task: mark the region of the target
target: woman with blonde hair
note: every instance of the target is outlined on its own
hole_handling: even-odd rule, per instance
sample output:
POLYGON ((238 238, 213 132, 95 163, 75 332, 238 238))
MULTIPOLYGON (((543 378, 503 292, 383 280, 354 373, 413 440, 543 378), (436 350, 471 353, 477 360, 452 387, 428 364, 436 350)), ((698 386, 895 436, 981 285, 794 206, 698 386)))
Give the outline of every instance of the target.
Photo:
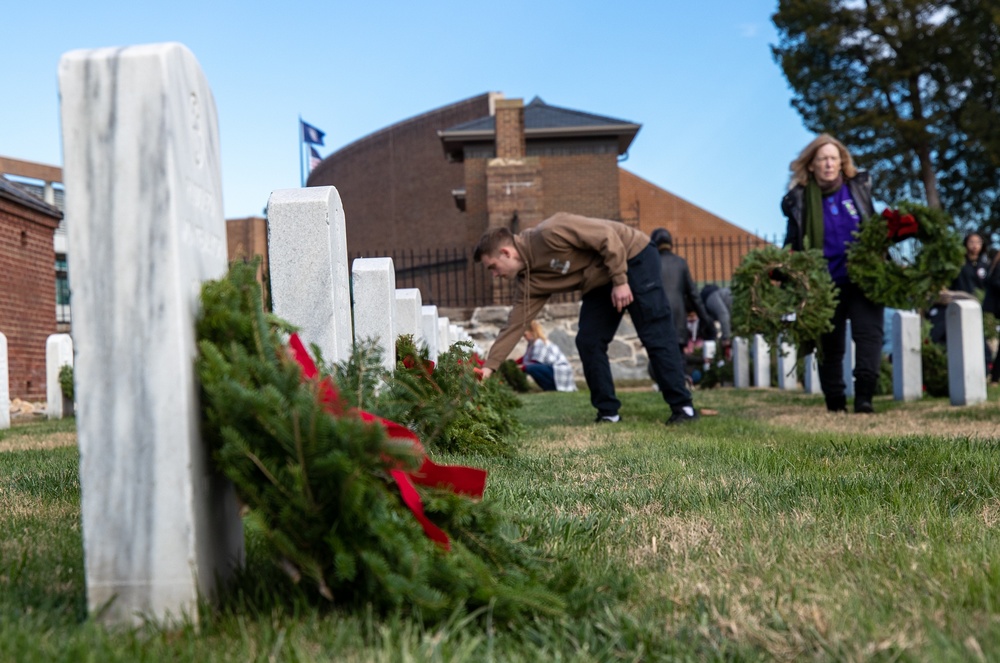
POLYGON ((524 332, 524 337, 528 343, 527 349, 522 357, 518 362, 526 373, 533 378, 540 388, 546 391, 576 391, 576 386, 572 366, 560 348, 548 340, 537 320, 532 320, 524 332))
POLYGON ((781 208, 788 222, 785 246, 797 251, 815 248, 822 251, 832 279, 839 292, 838 303, 833 316, 833 330, 820 338, 821 360, 818 367, 821 385, 828 410, 835 412, 846 411, 846 390, 843 362, 846 345, 846 321, 851 320, 851 334, 856 347, 855 388, 854 411, 860 413, 874 412, 872 403, 880 370, 884 307, 866 297, 858 285, 851 281, 847 272, 847 248, 856 240, 852 233, 874 214, 869 175, 857 169, 847 147, 825 132, 810 142, 790 165, 791 177, 788 193, 782 199, 781 208))

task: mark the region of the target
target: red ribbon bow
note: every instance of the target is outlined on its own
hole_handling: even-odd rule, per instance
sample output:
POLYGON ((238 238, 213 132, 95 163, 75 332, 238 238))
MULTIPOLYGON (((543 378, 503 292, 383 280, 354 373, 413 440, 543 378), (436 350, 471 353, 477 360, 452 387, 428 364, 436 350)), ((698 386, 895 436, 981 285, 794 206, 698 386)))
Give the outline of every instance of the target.
POLYGON ((898 211, 887 208, 882 213, 883 218, 887 219, 887 233, 890 240, 898 242, 916 235, 919 228, 918 224, 913 215, 909 214, 900 215, 898 211))
MULTIPOLYGON (((487 472, 479 468, 439 465, 429 459, 416 434, 406 427, 373 414, 352 408, 346 412, 358 416, 362 421, 376 423, 384 428, 389 438, 406 440, 411 444, 414 451, 422 457, 422 464, 417 471, 409 471, 399 466, 390 469, 390 474, 399 487, 403 502, 410 509, 428 537, 439 544, 446 550, 451 549, 448 535, 428 519, 424 512, 422 499, 414 484, 435 487, 447 487, 459 494, 481 499, 485 488, 487 472)), ((319 398, 325 410, 335 416, 342 416, 345 412, 345 407, 330 377, 326 376, 319 383, 319 398)), ((304 379, 311 380, 319 376, 318 369, 297 334, 292 334, 289 341, 293 356, 302 369, 304 379)))

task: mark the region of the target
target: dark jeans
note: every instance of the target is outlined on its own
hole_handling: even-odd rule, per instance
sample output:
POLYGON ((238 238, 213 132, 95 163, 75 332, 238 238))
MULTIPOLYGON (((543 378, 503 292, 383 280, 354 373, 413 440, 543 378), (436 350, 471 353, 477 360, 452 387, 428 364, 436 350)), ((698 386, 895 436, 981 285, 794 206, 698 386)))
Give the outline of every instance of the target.
POLYGON ((552 366, 540 363, 531 363, 525 365, 525 371, 538 385, 543 391, 552 391, 556 390, 554 378, 554 370, 552 366))
POLYGON ((827 399, 844 397, 846 388, 843 363, 846 348, 846 320, 851 319, 852 338, 855 344, 855 367, 854 372, 856 396, 870 400, 874 394, 880 372, 884 307, 869 300, 855 284, 849 283, 839 287, 839 299, 832 321, 835 327, 832 331, 821 336, 822 362, 817 366, 823 392, 827 399))
MULTIPOLYGON (((627 308, 639 338, 648 355, 652 374, 665 401, 676 411, 693 403, 685 384, 683 365, 669 306, 662 284, 659 255, 655 247, 651 244, 627 263, 628 281, 634 300, 627 308)), ((621 404, 616 395, 608 354, 608 349, 623 316, 611 303, 612 284, 608 283, 586 293, 582 299, 576 343, 593 405, 601 416, 617 414, 621 404)))
MULTIPOLYGON (((1000 345, 998 345, 997 353, 993 361, 992 368, 990 374, 990 382, 1000 382, 1000 345)), ((987 357, 990 355, 987 353, 987 357)))

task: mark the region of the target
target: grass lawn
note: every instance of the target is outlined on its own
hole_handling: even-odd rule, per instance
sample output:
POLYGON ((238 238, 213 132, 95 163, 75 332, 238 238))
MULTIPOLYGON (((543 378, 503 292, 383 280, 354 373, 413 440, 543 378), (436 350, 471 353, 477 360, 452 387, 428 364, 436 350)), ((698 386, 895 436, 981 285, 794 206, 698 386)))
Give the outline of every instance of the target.
POLYGON ((106 630, 86 617, 77 463, 73 420, 22 425, 0 432, 0 661, 361 661, 898 660, 939 661, 1000 660, 1000 390, 991 387, 988 404, 956 409, 940 398, 905 404, 879 398, 876 416, 827 414, 820 397, 774 391, 720 389, 695 393, 697 406, 718 410, 718 415, 674 429, 662 425, 668 413, 657 392, 623 390, 622 425, 594 425, 587 393, 530 393, 519 413, 528 431, 510 458, 450 456, 438 460, 478 465, 491 471, 486 497, 543 539, 552 558, 569 559, 591 580, 564 618, 498 625, 489 613, 459 614, 442 624, 424 625, 414 615, 343 611, 313 604, 286 588, 248 533, 248 573, 217 607, 204 606, 199 626, 106 630))

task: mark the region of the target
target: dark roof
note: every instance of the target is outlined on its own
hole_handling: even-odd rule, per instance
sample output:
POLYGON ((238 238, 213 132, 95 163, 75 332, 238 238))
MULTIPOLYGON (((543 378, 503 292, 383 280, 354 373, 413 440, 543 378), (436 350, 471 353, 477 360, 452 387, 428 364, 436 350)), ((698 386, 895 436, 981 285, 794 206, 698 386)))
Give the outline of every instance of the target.
POLYGON ((25 206, 48 215, 56 219, 62 219, 63 213, 56 207, 51 205, 4 177, 0 176, 0 197, 17 202, 25 206))
MULTIPOLYGON (((524 107, 525 140, 548 138, 573 138, 595 136, 617 136, 619 154, 625 153, 642 125, 633 122, 550 105, 537 96, 524 107)), ((445 144, 448 151, 453 151, 465 143, 495 140, 495 116, 491 115, 438 131, 438 135, 445 144)))

